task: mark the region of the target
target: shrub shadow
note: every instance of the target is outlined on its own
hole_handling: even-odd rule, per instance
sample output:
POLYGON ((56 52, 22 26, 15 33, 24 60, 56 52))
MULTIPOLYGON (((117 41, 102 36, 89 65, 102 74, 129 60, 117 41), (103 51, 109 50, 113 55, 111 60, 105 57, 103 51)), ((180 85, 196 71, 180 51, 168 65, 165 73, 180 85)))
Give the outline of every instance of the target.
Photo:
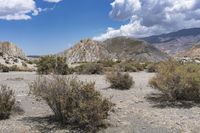
POLYGON ((159 108, 168 108, 166 107, 175 108, 181 108, 188 109, 194 107, 200 107, 200 100, 195 101, 191 101, 177 100, 173 100, 166 95, 161 93, 152 93, 150 94, 145 97, 147 100, 149 102, 153 104, 152 107, 159 108))
POLYGON ((83 130, 80 130, 75 127, 69 126, 70 125, 65 125, 61 123, 57 120, 56 120, 54 116, 48 116, 46 117, 25 117, 20 120, 21 121, 25 123, 27 125, 32 127, 36 129, 40 132, 43 133, 56 132, 58 130, 63 130, 65 132, 76 133, 74 132, 85 133, 83 130))
POLYGON ((56 120, 55 116, 48 116, 44 117, 25 117, 20 120, 21 121, 27 125, 34 128, 35 129, 42 133, 47 133, 54 132, 62 130, 62 132, 71 133, 90 133, 88 132, 94 133, 100 130, 100 129, 104 129, 108 127, 106 126, 110 126, 109 124, 100 126, 97 130, 94 130, 94 131, 87 128, 81 128, 78 126, 74 124, 66 124, 62 123, 58 120, 56 120))

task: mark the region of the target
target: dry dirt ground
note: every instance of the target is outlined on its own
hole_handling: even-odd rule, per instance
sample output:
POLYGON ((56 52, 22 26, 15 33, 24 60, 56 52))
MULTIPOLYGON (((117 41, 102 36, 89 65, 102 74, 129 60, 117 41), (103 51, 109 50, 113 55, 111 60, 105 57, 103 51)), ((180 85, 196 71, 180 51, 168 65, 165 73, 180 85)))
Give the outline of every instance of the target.
MULTIPOLYGON (((101 129, 100 133, 200 133, 200 107, 196 104, 189 102, 182 103, 178 102, 177 103, 165 102, 166 100, 160 93, 152 89, 148 84, 149 79, 155 75, 151 73, 141 72, 137 73, 131 73, 131 75, 135 81, 135 86, 128 90, 124 91, 116 90, 109 88, 109 83, 107 83, 103 75, 82 75, 78 76, 79 79, 88 82, 95 81, 97 89, 101 92, 103 96, 107 97, 111 97, 112 102, 116 104, 114 108, 115 112, 110 114, 108 121, 111 125, 106 129, 101 129)), ((28 84, 38 77, 35 73, 19 72, 13 72, 11 73, 4 73, 0 74, 0 84, 5 84, 15 91, 16 97, 17 95, 17 100, 20 104, 21 108, 25 111, 24 114, 19 115, 19 114, 12 115, 10 119, 6 120, 0 121, 0 133, 64 133, 79 132, 67 129, 60 126, 49 117, 52 113, 48 106, 43 102, 36 101, 33 97, 28 95, 29 91, 28 84)))

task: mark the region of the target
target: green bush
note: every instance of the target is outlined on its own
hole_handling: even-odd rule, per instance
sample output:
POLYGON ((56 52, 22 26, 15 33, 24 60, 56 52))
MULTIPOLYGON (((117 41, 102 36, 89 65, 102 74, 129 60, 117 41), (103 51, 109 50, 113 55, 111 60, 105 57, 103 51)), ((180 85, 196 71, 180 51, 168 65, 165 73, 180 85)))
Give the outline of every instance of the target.
POLYGON ((137 72, 138 71, 136 67, 135 67, 133 63, 129 62, 122 62, 116 65, 115 66, 116 69, 122 72, 137 72))
POLYGON ((158 68, 158 72, 156 76, 150 81, 150 85, 154 88, 159 90, 170 97, 171 99, 178 100, 198 100, 200 97, 200 65, 194 64, 180 64, 174 61, 170 60, 171 61, 164 62, 159 64, 158 68))
POLYGON ((54 77, 45 78, 41 78, 35 81, 31 86, 31 92, 38 97, 39 97, 46 101, 46 102, 55 114, 55 117, 63 123, 71 125, 75 125, 77 127, 84 129, 88 129, 92 131, 94 131, 98 129, 98 127, 104 125, 104 121, 108 116, 108 114, 110 110, 113 105, 110 101, 106 99, 101 96, 100 92, 96 91, 94 85, 94 83, 84 83, 72 77, 68 78, 60 76, 52 76, 54 77))
POLYGON ((39 61, 37 63, 37 69, 38 67, 37 72, 40 74, 51 74, 51 73, 64 75, 69 74, 70 74, 71 70, 70 72, 70 69, 66 63, 66 59, 62 57, 48 56, 44 56, 46 57, 41 57, 39 61))
POLYGON ((10 115, 15 104, 15 99, 14 92, 7 87, 8 86, 2 85, 0 89, 0 120, 9 118, 10 115))
POLYGON ((134 83, 134 82, 131 76, 127 73, 124 74, 119 72, 109 72, 106 74, 106 78, 109 83, 110 81, 111 87, 112 88, 116 89, 125 90, 130 89, 134 83))
POLYGON ((110 60, 103 60, 96 62, 103 65, 103 67, 113 67, 116 63, 117 65, 117 62, 110 60))
POLYGON ((133 64, 137 69, 139 71, 144 71, 145 67, 146 69, 147 63, 135 62, 133 62, 133 64))
POLYGON ((78 73, 79 74, 103 74, 103 72, 104 68, 102 64, 98 63, 83 63, 85 64, 81 64, 81 65, 74 68, 74 71, 78 73))

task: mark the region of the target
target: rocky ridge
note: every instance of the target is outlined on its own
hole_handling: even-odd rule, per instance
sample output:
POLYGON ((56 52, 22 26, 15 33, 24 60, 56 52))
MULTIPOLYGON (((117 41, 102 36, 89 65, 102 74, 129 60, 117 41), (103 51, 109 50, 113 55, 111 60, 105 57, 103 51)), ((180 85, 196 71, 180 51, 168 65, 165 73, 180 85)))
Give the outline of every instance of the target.
POLYGON ((180 30, 176 32, 170 32, 172 33, 158 35, 146 37, 144 38, 139 38, 141 39, 148 42, 159 49, 173 56, 186 51, 189 49, 191 49, 194 45, 200 41, 200 28, 192 28, 190 29, 186 29, 180 30))
POLYGON ((35 70, 35 66, 34 64, 30 64, 25 54, 22 49, 18 48, 17 46, 12 43, 8 42, 0 42, 0 63, 1 67, 3 64, 3 66, 12 67, 14 66, 21 70, 35 70))
POLYGON ((168 58, 167 54, 162 53, 162 52, 153 46, 143 41, 126 37, 117 37, 115 38, 109 39, 102 42, 98 41, 95 41, 90 39, 82 40, 71 48, 63 52, 58 54, 58 55, 66 57, 68 63, 70 64, 84 62, 93 62, 101 60, 132 60, 147 61, 151 61, 153 62, 165 60, 168 58))

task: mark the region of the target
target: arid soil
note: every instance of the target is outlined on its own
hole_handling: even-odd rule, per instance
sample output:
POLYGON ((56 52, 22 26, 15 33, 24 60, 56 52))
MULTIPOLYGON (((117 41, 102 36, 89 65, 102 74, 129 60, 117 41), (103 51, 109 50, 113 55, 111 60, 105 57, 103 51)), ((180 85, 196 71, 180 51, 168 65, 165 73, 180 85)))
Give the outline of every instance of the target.
MULTIPOLYGON (((116 104, 113 111, 110 115, 108 119, 109 124, 111 125, 107 128, 99 131, 101 133, 199 133, 200 125, 200 109, 199 105, 191 102, 175 102, 166 102, 165 96, 163 96, 157 91, 151 88, 148 84, 149 79, 155 75, 151 73, 141 72, 136 73, 131 73, 131 75, 135 81, 135 85, 129 90, 124 91, 116 90, 109 88, 109 83, 105 79, 105 75, 80 75, 77 77, 81 80, 89 82, 96 82, 96 88, 101 92, 104 97, 111 98, 111 101, 116 104)), ((15 91, 15 92, 19 106, 24 110, 24 114, 14 114, 7 120, 0 121, 0 133, 63 133, 80 132, 78 131, 73 131, 67 128, 68 127, 63 128, 49 116, 53 114, 45 103, 37 100, 35 100, 33 96, 29 95, 29 84, 37 78, 36 73, 14 72, 11 73, 0 73, 0 84, 5 84, 15 91)))

